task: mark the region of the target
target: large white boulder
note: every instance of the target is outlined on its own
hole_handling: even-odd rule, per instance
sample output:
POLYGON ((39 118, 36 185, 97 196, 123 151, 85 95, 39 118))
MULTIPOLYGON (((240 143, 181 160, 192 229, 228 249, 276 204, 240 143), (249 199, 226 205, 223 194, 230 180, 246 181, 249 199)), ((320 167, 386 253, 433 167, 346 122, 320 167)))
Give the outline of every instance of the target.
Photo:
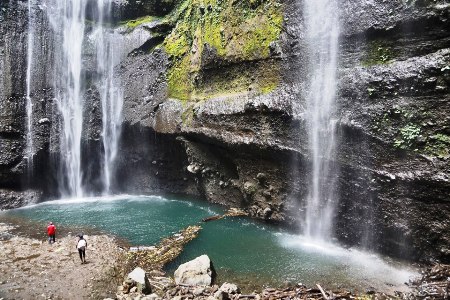
POLYGON ((144 284, 146 283, 146 275, 145 271, 141 268, 137 267, 132 272, 128 274, 128 278, 129 278, 137 282, 137 283, 144 284))
POLYGON ((135 289, 141 293, 147 294, 151 293, 151 287, 145 271, 141 268, 137 267, 132 272, 128 274, 127 279, 124 283, 124 291, 129 292, 133 287, 137 287, 135 289))
POLYGON ((208 286, 212 285, 215 276, 215 272, 211 261, 207 255, 203 255, 193 260, 183 264, 178 267, 174 274, 176 284, 179 285, 180 284, 192 286, 208 286))

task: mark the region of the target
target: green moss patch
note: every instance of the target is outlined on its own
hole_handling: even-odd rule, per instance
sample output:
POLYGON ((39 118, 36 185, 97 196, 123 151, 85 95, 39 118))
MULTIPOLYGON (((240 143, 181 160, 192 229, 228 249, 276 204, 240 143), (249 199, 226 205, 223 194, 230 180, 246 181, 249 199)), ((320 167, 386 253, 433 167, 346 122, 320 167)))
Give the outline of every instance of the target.
POLYGON ((197 74, 196 81, 196 87, 191 96, 197 100, 203 100, 220 97, 250 93, 267 93, 273 90, 277 85, 280 76, 279 71, 278 62, 271 60, 265 60, 256 62, 243 62, 239 64, 233 64, 222 67, 218 69, 207 69, 197 74))
POLYGON ((124 25, 131 30, 139 26, 140 25, 154 21, 159 19, 158 17, 152 16, 145 16, 132 20, 124 21, 119 24, 124 25))
POLYGON ((419 154, 435 157, 444 158, 450 157, 450 136, 444 133, 446 126, 439 125, 436 120, 437 115, 424 107, 416 108, 411 107, 405 108, 395 107, 379 115, 375 120, 371 128, 373 133, 386 139, 391 140, 394 147, 401 149, 415 152, 419 154))
POLYGON ((191 94, 193 89, 192 82, 187 79, 191 77, 190 68, 190 56, 185 56, 180 60, 175 62, 170 70, 167 75, 170 90, 169 94, 170 97, 178 99, 186 99, 187 95, 191 94))
POLYGON ((171 60, 171 66, 168 72, 168 85, 169 97, 185 100, 199 100, 213 97, 217 94, 247 92, 251 90, 266 93, 270 92, 279 84, 279 73, 276 69, 276 64, 272 62, 267 63, 270 67, 268 72, 263 69, 258 62, 271 59, 270 45, 278 40, 282 29, 283 17, 281 4, 275 0, 260 0, 244 1, 222 0, 185 0, 179 6, 167 19, 177 23, 162 45, 171 60), (239 71, 234 69, 234 65, 244 65, 257 74, 243 70, 239 71))
POLYGON ((434 135, 430 136, 424 149, 426 154, 442 158, 446 158, 450 157, 450 136, 445 134, 444 134, 439 133, 434 135))
POLYGON ((382 64, 387 64, 391 62, 397 55, 393 49, 388 43, 384 41, 377 40, 369 43, 366 55, 361 63, 365 66, 370 66, 382 64))

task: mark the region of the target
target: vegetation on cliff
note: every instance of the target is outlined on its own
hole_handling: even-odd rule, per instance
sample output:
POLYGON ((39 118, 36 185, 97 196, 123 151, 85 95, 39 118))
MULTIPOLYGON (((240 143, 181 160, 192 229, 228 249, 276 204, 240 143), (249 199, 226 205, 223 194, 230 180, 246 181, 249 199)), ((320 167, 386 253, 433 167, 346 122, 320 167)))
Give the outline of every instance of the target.
POLYGON ((159 17, 149 16, 145 16, 143 17, 142 17, 135 19, 122 22, 123 25, 130 29, 133 29, 139 26, 140 25, 157 20, 158 18, 159 17))
POLYGON ((369 66, 381 64, 387 64, 391 62, 396 56, 395 52, 391 46, 387 42, 380 40, 376 40, 368 43, 368 50, 364 59, 361 63, 365 66, 369 66))
POLYGON ((169 97, 185 100, 199 100, 209 98, 223 94, 246 92, 252 90, 264 93, 269 92, 277 86, 279 75, 277 63, 272 60, 271 50, 277 47, 277 41, 281 32, 283 20, 282 7, 280 3, 274 0, 246 1, 218 0, 186 0, 168 17, 176 23, 174 28, 164 41, 163 47, 171 60, 171 65, 167 75, 169 91, 169 97))
MULTIPOLYGON (((450 136, 444 132, 436 131, 435 125, 435 120, 434 116, 423 109, 414 110, 396 107, 379 116, 372 128, 375 132, 384 136, 391 136, 393 140, 393 146, 397 148, 412 151, 429 156, 444 158, 448 158, 450 154, 449 150, 450 146, 450 136)), ((446 130, 446 126, 440 130, 446 130)))

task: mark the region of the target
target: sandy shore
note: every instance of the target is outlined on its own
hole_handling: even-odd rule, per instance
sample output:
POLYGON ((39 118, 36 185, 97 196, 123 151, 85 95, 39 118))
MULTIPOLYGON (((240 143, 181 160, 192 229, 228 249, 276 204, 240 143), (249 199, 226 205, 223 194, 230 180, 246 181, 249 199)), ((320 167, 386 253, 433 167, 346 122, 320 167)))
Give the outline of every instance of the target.
MULTIPOLYGON (((50 245, 47 241, 18 236, 11 236, 7 239, 0 241, 0 298, 7 299, 99 299, 110 297, 114 298, 118 281, 117 277, 118 259, 120 251, 113 238, 105 235, 86 236, 88 243, 86 254, 87 264, 81 264, 76 247, 76 237, 69 235, 56 240, 55 244, 50 245)), ((0 235, 4 236, 13 229, 10 225, 0 224, 0 235)))

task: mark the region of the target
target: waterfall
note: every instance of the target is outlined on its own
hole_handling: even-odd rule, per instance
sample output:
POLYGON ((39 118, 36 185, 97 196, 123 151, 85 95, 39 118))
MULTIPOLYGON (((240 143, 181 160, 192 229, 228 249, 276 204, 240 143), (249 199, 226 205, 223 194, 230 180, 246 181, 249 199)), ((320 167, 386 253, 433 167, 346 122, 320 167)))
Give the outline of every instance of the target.
POLYGON ((33 126, 32 120, 33 116, 33 107, 31 95, 31 89, 32 69, 34 41, 34 32, 33 13, 32 9, 33 5, 33 0, 28 0, 28 25, 27 48, 27 60, 26 83, 26 131, 26 152, 27 160, 28 175, 30 177, 33 166, 33 126))
POLYGON ((55 57, 54 86, 55 97, 61 117, 62 124, 60 138, 60 151, 62 167, 64 175, 60 174, 59 179, 61 194, 65 196, 83 197, 81 161, 81 142, 83 126, 83 99, 82 58, 83 42, 85 30, 85 20, 86 4, 87 0, 55 0, 50 2, 51 6, 47 10, 47 14, 52 24, 55 36, 55 44, 54 53, 55 57))
MULTIPOLYGON (((83 55, 86 50, 87 26, 86 11, 89 0, 47 0, 46 7, 47 16, 52 25, 54 36, 54 84, 55 99, 61 116, 60 139, 60 155, 61 173, 59 177, 60 193, 65 197, 83 197, 87 193, 83 185, 82 142, 86 129, 87 124, 83 124, 84 99, 86 90, 85 69, 83 55)), ((91 38, 96 51, 95 67, 97 74, 93 77, 94 83, 99 92, 102 109, 102 136, 104 161, 102 165, 102 177, 105 193, 109 192, 111 179, 112 167, 116 154, 119 135, 122 101, 120 90, 116 85, 113 78, 115 61, 113 45, 106 32, 105 23, 109 18, 111 7, 111 0, 97 0, 97 7, 92 8, 94 20, 89 20, 89 24, 93 24, 91 38)))
POLYGON ((99 80, 97 85, 100 95, 102 110, 102 139, 104 151, 103 162, 102 179, 104 187, 104 193, 109 194, 111 186, 111 180, 114 169, 114 162, 116 157, 118 141, 120 136, 121 121, 121 117, 123 98, 120 89, 114 81, 114 67, 118 62, 119 55, 114 52, 116 48, 113 43, 114 35, 108 35, 104 27, 104 21, 110 18, 109 13, 111 10, 111 0, 98 0, 97 5, 97 16, 98 20, 95 27, 92 39, 96 49, 97 69, 99 80))
POLYGON ((332 237, 332 229, 335 207, 338 200, 336 193, 335 183, 337 175, 335 167, 332 162, 336 154, 335 129, 335 121, 333 117, 335 110, 337 61, 338 53, 338 42, 339 28, 337 0, 304 0, 304 6, 306 29, 306 37, 309 53, 310 78, 307 97, 306 119, 309 141, 309 148, 312 165, 311 175, 303 224, 304 235, 310 238, 318 240, 326 240, 332 237))

